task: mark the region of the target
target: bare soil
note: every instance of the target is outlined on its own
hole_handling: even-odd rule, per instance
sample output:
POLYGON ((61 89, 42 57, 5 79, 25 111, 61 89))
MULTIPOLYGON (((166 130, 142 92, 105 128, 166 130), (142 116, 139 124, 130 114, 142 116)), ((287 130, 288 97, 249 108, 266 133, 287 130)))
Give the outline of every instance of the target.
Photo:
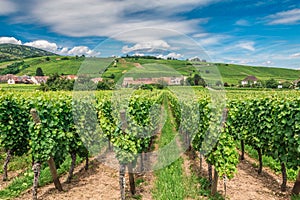
MULTIPOLYGON (((64 200, 75 199, 86 200, 90 199, 103 200, 110 200, 119 199, 119 193, 118 170, 113 169, 102 163, 101 159, 95 159, 91 161, 89 170, 84 170, 84 163, 75 168, 74 178, 70 184, 64 183, 66 179, 67 175, 61 177, 64 192, 59 192, 55 189, 53 184, 48 185, 38 189, 38 195, 40 200, 64 200)), ((269 168, 264 167, 261 175, 258 175, 257 170, 253 164, 258 162, 245 154, 245 159, 238 164, 238 172, 232 180, 226 181, 226 199, 237 200, 286 200, 290 199, 290 192, 293 185, 293 182, 288 182, 288 192, 280 192, 281 176, 274 174, 269 168)), ((133 197, 129 191, 129 185, 126 186, 126 194, 128 199, 138 198, 148 200, 152 200, 151 190, 152 190, 155 177, 152 172, 146 172, 148 173, 138 174, 135 177, 137 185, 137 194, 133 197)), ((186 175, 190 175, 192 171, 199 175, 208 176, 207 171, 207 165, 203 158, 203 169, 201 174, 199 170, 199 154, 196 159, 190 159, 193 157, 184 155, 184 163, 183 167, 186 175)), ((28 190, 15 200, 31 199, 31 190, 28 190)), ((218 192, 225 196, 225 192, 222 178, 219 179, 218 192)), ((126 177, 127 182, 128 184, 128 177, 126 177)), ((108 154, 106 159, 110 157, 108 154)))
MULTIPOLYGON (((253 166, 257 166, 257 161, 251 158, 245 154, 245 160, 240 161, 238 165, 238 171, 235 175, 233 179, 226 181, 226 199, 235 200, 286 200, 290 199, 292 186, 294 186, 292 182, 287 182, 287 192, 280 192, 281 176, 274 174, 274 172, 267 167, 263 167, 263 172, 259 175, 256 168, 253 166)), ((208 165, 203 158, 203 169, 200 173, 199 168, 200 165, 199 160, 199 154, 197 154, 197 159, 189 161, 193 171, 197 173, 196 174, 204 176, 208 178, 208 165)), ((224 180, 219 178, 218 191, 225 198, 224 180)))
POLYGON ((139 63, 133 63, 136 68, 143 69, 144 67, 139 63))

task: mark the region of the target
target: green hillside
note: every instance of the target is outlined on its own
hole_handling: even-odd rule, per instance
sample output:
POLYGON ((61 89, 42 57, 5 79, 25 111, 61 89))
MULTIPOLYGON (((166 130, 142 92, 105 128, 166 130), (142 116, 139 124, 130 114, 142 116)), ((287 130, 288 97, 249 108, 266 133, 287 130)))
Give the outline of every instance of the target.
MULTIPOLYGON (((284 81, 292 81, 298 79, 300 76, 300 71, 296 70, 279 68, 263 67, 255 67, 229 64, 197 63, 192 63, 188 61, 155 59, 135 58, 118 58, 116 64, 113 64, 114 58, 88 58, 82 57, 60 56, 48 56, 32 58, 27 58, 22 61, 12 61, 0 62, 0 73, 5 71, 8 66, 15 66, 18 68, 17 75, 35 75, 35 72, 38 67, 42 68, 45 75, 50 75, 55 73, 62 74, 92 74, 97 77, 104 72, 103 77, 106 78, 112 78, 116 81, 125 76, 134 78, 143 77, 177 76, 181 75, 188 76, 199 72, 202 77, 214 80, 213 74, 215 74, 215 69, 217 69, 223 78, 223 82, 226 82, 230 84, 236 84, 250 74, 261 80, 266 80, 272 78, 284 81)), ((214 78, 218 81, 218 76, 214 78)))
POLYGON ((47 56, 52 56, 56 54, 52 53, 51 53, 47 51, 32 47, 22 45, 8 44, 0 44, 0 62, 15 60, 19 60, 20 59, 36 57, 47 56))
POLYGON ((261 67, 245 66, 240 65, 224 64, 217 64, 219 70, 223 78, 223 81, 226 82, 235 84, 249 75, 253 75, 257 77, 258 79, 263 80, 267 80, 271 78, 273 78, 276 80, 284 80, 291 81, 299 79, 300 75, 300 70, 296 70, 283 68, 261 67))
POLYGON ((246 66, 229 64, 199 63, 192 63, 187 61, 171 60, 157 60, 153 59, 131 58, 127 58, 123 59, 120 59, 116 66, 112 66, 104 73, 104 77, 111 77, 113 73, 116 81, 125 74, 126 77, 150 77, 173 76, 183 75, 186 76, 199 72, 201 76, 212 80, 214 79, 218 80, 219 76, 215 76, 212 74, 219 73, 214 70, 218 70, 224 82, 231 84, 237 84, 247 76, 252 75, 256 77, 261 80, 267 80, 271 78, 278 80, 287 81, 291 81, 299 79, 300 75, 300 70, 287 69, 283 68, 259 67, 246 66))

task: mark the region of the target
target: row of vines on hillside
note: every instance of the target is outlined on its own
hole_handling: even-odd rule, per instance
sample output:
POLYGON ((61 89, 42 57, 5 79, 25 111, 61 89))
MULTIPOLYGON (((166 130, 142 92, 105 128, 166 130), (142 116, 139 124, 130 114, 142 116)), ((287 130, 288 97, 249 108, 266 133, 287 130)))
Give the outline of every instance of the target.
MULTIPOLYGON (((222 104, 212 103, 207 96, 200 99, 186 98, 177 98, 174 93, 168 91, 162 92, 155 91, 137 91, 123 91, 119 94, 105 93, 90 94, 83 92, 68 93, 60 92, 23 94, 11 93, 0 93, 0 146, 8 153, 5 161, 3 179, 7 180, 7 167, 11 156, 31 155, 34 173, 33 198, 36 199, 39 174, 44 162, 48 162, 57 189, 62 190, 59 180, 56 173, 56 168, 70 155, 72 159, 68 179, 70 183, 74 169, 77 155, 86 159, 86 170, 88 166, 88 154, 99 154, 106 146, 114 152, 119 162, 119 175, 121 198, 125 199, 125 174, 127 166, 129 174, 130 189, 132 194, 136 193, 133 172, 137 171, 137 163, 140 162, 140 171, 144 171, 147 153, 151 151, 153 140, 161 123, 161 105, 166 96, 176 121, 176 127, 181 134, 184 148, 198 150, 201 160, 203 155, 209 164, 210 178, 212 185, 212 193, 216 192, 218 177, 231 179, 236 171, 238 160, 235 140, 240 141, 242 145, 247 144, 257 150, 260 158, 260 172, 262 168, 262 155, 268 155, 281 162, 283 177, 282 191, 285 189, 286 177, 286 167, 296 169, 300 166, 300 139, 299 135, 300 127, 300 99, 290 97, 285 99, 281 97, 245 99, 241 100, 231 100, 226 107, 222 104), (214 181, 212 181, 212 165, 215 171, 214 181)), ((297 179, 292 193, 299 194, 300 180, 297 179)))
POLYGON ((99 154, 104 146, 105 141, 112 145, 112 148, 119 160, 123 176, 121 185, 124 185, 125 166, 127 165, 130 176, 130 181, 132 188, 132 193, 135 193, 134 184, 133 169, 137 159, 137 155, 150 151, 150 146, 157 129, 159 122, 160 105, 162 94, 158 92, 150 94, 132 94, 127 99, 119 98, 128 102, 123 107, 120 102, 112 100, 109 94, 101 94, 93 97, 89 93, 79 92, 72 95, 69 93, 42 93, 32 94, 32 96, 8 93, 1 93, 0 98, 0 128, 1 126, 0 139, 1 146, 7 153, 7 158, 4 167, 4 172, 3 179, 7 180, 7 167, 9 160, 12 155, 16 155, 20 156, 26 154, 31 155, 34 174, 33 189, 33 199, 37 199, 37 187, 41 168, 46 161, 48 162, 55 186, 59 190, 63 190, 57 175, 56 169, 66 158, 69 154, 72 159, 68 178, 66 182, 70 182, 73 174, 77 156, 86 158, 86 170, 88 167, 88 159, 89 151, 93 154, 99 154))
MULTIPOLYGON (((300 162, 300 99, 296 98, 282 98, 272 97, 268 98, 258 98, 246 100, 234 100, 230 102, 229 111, 230 109, 228 120, 227 122, 229 130, 236 140, 240 141, 242 152, 242 160, 245 143, 249 145, 258 152, 260 166, 259 167, 258 173, 262 173, 262 155, 267 155, 280 162, 283 181, 282 180, 281 190, 286 191, 287 176, 286 172, 286 168, 290 168, 295 170, 299 170, 300 162)), ((299 193, 299 188, 294 187, 292 193, 299 193)))
POLYGON ((138 155, 140 155, 140 171, 144 171, 144 160, 146 160, 147 152, 151 151, 151 145, 160 123, 160 110, 162 97, 162 93, 152 96, 146 95, 132 95, 131 98, 127 99, 123 97, 119 98, 114 101, 100 100, 98 104, 99 106, 98 113, 100 122, 100 126, 103 131, 103 133, 109 140, 116 154, 116 156, 120 164, 119 173, 119 178, 121 193, 121 199, 125 199, 125 170, 127 165, 129 174, 130 188, 131 193, 135 195, 135 185, 133 173, 133 169, 136 167, 138 155))
MULTIPOLYGON (((286 191, 286 184, 287 180, 286 169, 290 169, 299 170, 300 162, 300 99, 290 96, 288 98, 284 96, 259 97, 257 94, 255 98, 236 98, 229 101, 221 114, 221 108, 214 104, 205 96, 197 100, 181 100, 171 93, 168 96, 170 100, 170 104, 176 120, 178 128, 184 137, 188 147, 200 152, 200 157, 204 155, 209 165, 209 179, 212 180, 212 173, 210 164, 214 166, 220 177, 226 177, 231 178, 236 169, 236 165, 238 161, 237 154, 235 147, 235 140, 240 141, 242 153, 241 160, 244 156, 244 145, 247 144, 257 150, 260 164, 258 172, 261 173, 262 169, 262 155, 267 155, 280 162, 283 180, 281 187, 281 191, 286 191)), ((292 192, 295 194, 299 194, 300 181, 298 177, 292 192)), ((298 176, 300 178, 300 170, 298 176)))
POLYGON ((233 137, 229 134, 225 123, 227 116, 227 110, 212 104, 207 97, 199 100, 195 100, 188 98, 182 98, 185 100, 181 100, 169 92, 168 97, 170 101, 170 105, 177 122, 177 126, 184 139, 187 150, 192 148, 200 153, 200 168, 202 168, 202 156, 204 156, 209 166, 209 177, 211 185, 211 191, 213 195, 216 193, 218 181, 218 177, 231 179, 236 171, 236 166, 238 162, 238 155, 233 137), (214 166, 214 177, 212 177, 212 166, 214 166))

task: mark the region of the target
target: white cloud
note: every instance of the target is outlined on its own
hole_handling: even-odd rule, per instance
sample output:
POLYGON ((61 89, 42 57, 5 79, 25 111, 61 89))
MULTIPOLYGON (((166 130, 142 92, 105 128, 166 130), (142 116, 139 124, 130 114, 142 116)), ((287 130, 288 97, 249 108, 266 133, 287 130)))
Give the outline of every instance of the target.
POLYGON ((74 47, 70 50, 68 52, 69 55, 83 55, 92 56, 96 56, 100 55, 100 52, 97 52, 89 49, 88 47, 84 46, 76 46, 74 47))
POLYGON ((236 47, 244 49, 251 51, 255 51, 254 43, 255 44, 253 41, 243 41, 245 42, 240 42, 240 43, 236 45, 236 47))
POLYGON ((15 44, 21 45, 23 43, 21 41, 16 39, 17 38, 11 37, 0 37, 0 44, 6 43, 15 44))
POLYGON ((300 57, 300 53, 297 53, 290 55, 290 57, 295 58, 300 57))
POLYGON ((234 24, 241 26, 249 26, 250 25, 248 21, 243 19, 241 19, 235 22, 237 23, 234 24))
POLYGON ((161 55, 163 54, 156 56, 159 58, 167 59, 168 58, 173 58, 178 59, 183 58, 183 55, 178 53, 172 52, 166 55, 161 55))
MULTIPOLYGON (((149 0, 141 1, 131 0, 121 1, 99 0, 75 0, 45 1, 35 0, 25 17, 28 22, 28 17, 33 21, 50 27, 52 31, 65 35, 78 37, 85 36, 99 36, 112 37, 124 41, 130 41, 125 37, 119 33, 147 27, 148 28, 174 30, 184 33, 190 33, 195 32, 199 24, 207 23, 208 19, 197 19, 191 20, 181 17, 175 15, 179 13, 191 10, 197 6, 205 6, 222 0, 188 0, 184 1, 178 0, 151 1, 149 0)), ((167 32, 160 34, 162 32, 157 32, 154 39, 162 39, 172 32, 167 32)), ((141 42, 143 38, 139 41, 133 36, 134 42, 141 42)), ((23 18, 17 18, 18 21, 23 18)), ((140 33, 138 38, 142 36, 140 33)))
POLYGON ((60 51, 61 54, 66 55, 68 54, 69 49, 65 47, 63 47, 60 51))
POLYGON ((71 49, 70 49, 66 47, 57 47, 59 46, 55 43, 52 43, 46 40, 36 40, 36 41, 24 43, 24 45, 30 46, 48 51, 59 54, 64 55, 80 55, 93 56, 97 56, 101 53, 90 49, 86 46, 76 46, 71 49))
POLYGON ((269 25, 287 24, 296 24, 300 22, 300 9, 293 9, 291 10, 279 12, 275 14, 267 16, 266 18, 268 22, 269 25))
POLYGON ((58 47, 56 43, 51 43, 45 40, 36 40, 36 41, 24 43, 24 45, 33 47, 41 49, 52 52, 57 52, 58 48, 58 47))
POLYGON ((16 5, 10 1, 6 0, 1 0, 0 3, 0 15, 5 15, 15 12, 17 9, 16 5))
POLYGON ((171 48, 169 44, 165 41, 161 40, 156 40, 154 41, 144 42, 138 43, 131 47, 130 47, 127 45, 122 48, 122 52, 125 53, 134 52, 132 51, 147 52, 152 52, 158 50, 167 50, 171 48))

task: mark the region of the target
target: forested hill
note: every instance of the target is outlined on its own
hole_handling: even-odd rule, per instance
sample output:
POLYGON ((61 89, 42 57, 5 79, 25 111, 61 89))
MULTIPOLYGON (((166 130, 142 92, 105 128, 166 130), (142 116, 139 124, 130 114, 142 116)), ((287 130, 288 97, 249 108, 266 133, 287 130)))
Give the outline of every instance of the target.
POLYGON ((28 46, 23 45, 7 44, 0 44, 0 62, 7 61, 16 60, 26 58, 38 57, 45 56, 51 56, 56 55, 56 54, 43 50, 36 48, 28 46))

